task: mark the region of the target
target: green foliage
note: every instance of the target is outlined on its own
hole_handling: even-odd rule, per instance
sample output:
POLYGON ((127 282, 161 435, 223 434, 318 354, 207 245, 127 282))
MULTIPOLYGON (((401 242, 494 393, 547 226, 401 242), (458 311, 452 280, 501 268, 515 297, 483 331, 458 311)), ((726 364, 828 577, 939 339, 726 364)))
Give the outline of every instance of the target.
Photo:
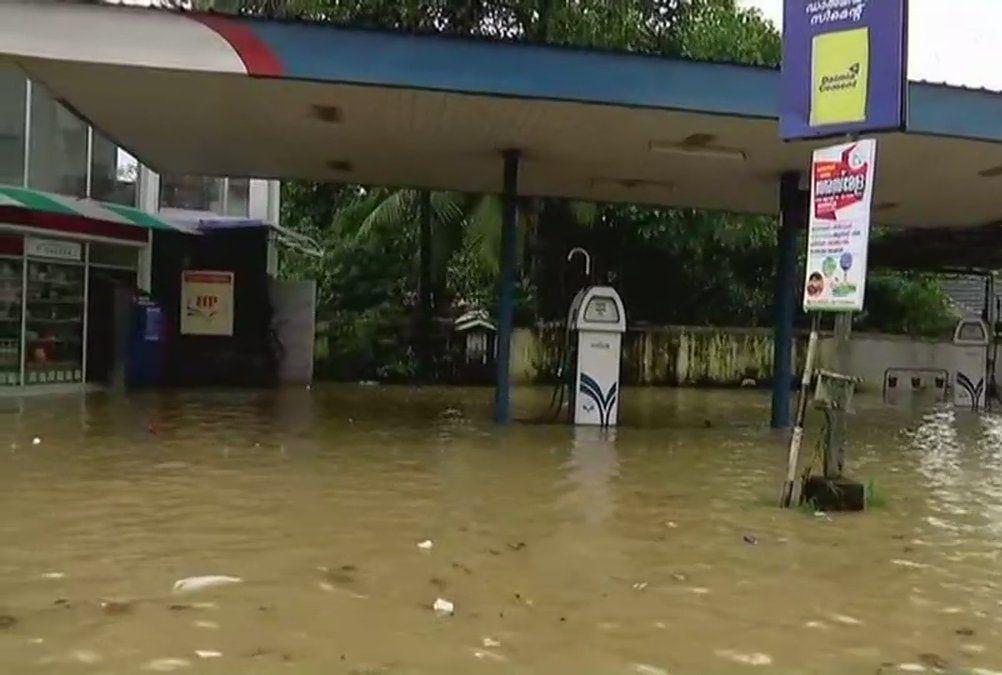
POLYGON ((955 325, 956 318, 937 278, 926 275, 900 272, 871 275, 867 283, 865 310, 856 323, 858 329, 927 337, 946 337, 951 335, 955 325))

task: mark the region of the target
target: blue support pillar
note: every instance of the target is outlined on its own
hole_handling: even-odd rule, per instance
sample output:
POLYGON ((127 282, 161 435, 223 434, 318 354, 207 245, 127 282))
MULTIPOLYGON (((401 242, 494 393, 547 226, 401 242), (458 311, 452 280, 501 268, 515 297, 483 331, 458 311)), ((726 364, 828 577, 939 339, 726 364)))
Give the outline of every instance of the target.
POLYGON ((517 149, 503 151, 503 209, 501 246, 500 293, 498 312, 495 406, 495 420, 501 424, 507 424, 510 420, 510 366, 511 338, 513 329, 517 250, 516 252, 518 209, 518 180, 520 153, 517 149))
POLYGON ((799 188, 799 174, 795 172, 782 174, 780 186, 780 221, 778 235, 778 257, 775 284, 774 309, 775 315, 773 386, 772 397, 771 424, 773 428, 788 428, 791 423, 791 393, 793 378, 793 368, 792 364, 797 292, 800 288, 797 277, 799 232, 806 226, 807 202, 805 195, 799 188))

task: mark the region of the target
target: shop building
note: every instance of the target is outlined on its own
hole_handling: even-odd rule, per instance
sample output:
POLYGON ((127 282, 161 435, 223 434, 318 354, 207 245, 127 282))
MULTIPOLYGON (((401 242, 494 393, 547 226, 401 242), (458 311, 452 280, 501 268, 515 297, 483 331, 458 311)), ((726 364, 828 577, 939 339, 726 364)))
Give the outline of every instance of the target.
MULTIPOLYGON (((179 267, 178 261, 155 262, 156 240, 162 235, 172 242, 171 251, 198 251, 199 245, 175 243, 200 235, 198 221, 217 218, 266 233, 254 236, 264 247, 257 274, 267 280, 278 270, 274 242, 281 237, 265 225, 278 225, 279 183, 238 177, 160 176, 73 113, 40 85, 12 66, 0 65, 0 392, 45 385, 74 385, 109 382, 115 369, 116 333, 121 334, 123 291, 154 293, 154 267, 179 267)), ((181 280, 160 279, 160 294, 177 301, 181 280)), ((220 236, 235 237, 235 233, 210 237, 218 250, 220 236)), ((176 320, 181 310, 171 307, 167 313, 176 320)))

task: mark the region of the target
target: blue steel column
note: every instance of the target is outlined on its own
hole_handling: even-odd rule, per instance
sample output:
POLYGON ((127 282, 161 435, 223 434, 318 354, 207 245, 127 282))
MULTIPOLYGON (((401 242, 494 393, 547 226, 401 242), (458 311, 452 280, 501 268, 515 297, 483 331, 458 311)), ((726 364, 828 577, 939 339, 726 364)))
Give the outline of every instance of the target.
POLYGON ((797 278, 799 233, 805 223, 807 202, 799 188, 799 172, 789 172, 782 175, 780 186, 780 221, 778 235, 778 257, 775 284, 774 309, 775 315, 773 384, 771 418, 772 428, 788 428, 791 423, 791 387, 793 379, 793 369, 792 364, 794 335, 793 330, 796 311, 796 299, 799 286, 797 278))
POLYGON ((503 183, 503 216, 502 220, 500 297, 499 301, 496 368, 495 418, 498 423, 505 424, 510 421, 510 379, 509 375, 510 363, 511 339, 513 327, 516 274, 516 231, 518 215, 518 180, 520 153, 517 149, 503 151, 504 168, 503 183))

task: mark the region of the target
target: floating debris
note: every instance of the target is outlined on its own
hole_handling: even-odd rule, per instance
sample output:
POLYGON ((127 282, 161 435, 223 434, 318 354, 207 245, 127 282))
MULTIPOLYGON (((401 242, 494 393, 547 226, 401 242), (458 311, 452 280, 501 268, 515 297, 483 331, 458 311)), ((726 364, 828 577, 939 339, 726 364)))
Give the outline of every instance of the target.
POLYGON ((483 647, 488 648, 497 648, 501 646, 501 642, 497 640, 490 637, 484 637, 482 640, 483 647))
POLYGON ((669 520, 665 522, 665 526, 671 529, 674 529, 678 527, 677 523, 674 521, 669 520))
POLYGON ((667 670, 651 665, 642 663, 636 663, 632 664, 633 673, 634 672, 640 675, 669 675, 667 670))
POLYGON ((418 543, 417 546, 419 549, 426 550, 431 550, 434 546, 433 542, 429 539, 430 540, 425 540, 418 543))
POLYGON ((527 545, 525 542, 521 541, 516 543, 508 543, 507 546, 510 550, 515 551, 519 551, 524 549, 527 545))
POLYGON ((74 650, 70 655, 71 659, 86 664, 94 664, 101 661, 101 656, 96 652, 92 650, 82 649, 74 650))
POLYGON ((131 603, 127 601, 105 600, 100 602, 100 607, 105 614, 112 615, 117 615, 126 613, 130 611, 132 607, 131 603))
POLYGON ((48 579, 62 579, 66 577, 66 573, 55 571, 46 572, 41 574, 41 578, 48 579))
POLYGON ((648 587, 648 582, 644 581, 645 582, 639 582, 632 584, 632 588, 637 591, 642 591, 648 587))
POLYGON ((689 592, 700 595, 706 594, 710 593, 710 589, 705 587, 692 587, 686 590, 689 590, 689 592))
POLYGON ((737 663, 754 666, 767 666, 772 664, 772 659, 769 655, 762 653, 742 653, 732 650, 718 650, 714 653, 719 657, 728 659, 737 663))
POLYGON ((829 627, 824 622, 818 621, 812 621, 814 620, 805 622, 805 627, 815 629, 826 629, 829 627))
POLYGON ((916 569, 925 569, 931 567, 930 565, 924 563, 920 563, 904 559, 892 559, 890 563, 898 566, 916 569))
POLYGON ((688 580, 688 575, 680 572, 675 572, 671 574, 672 579, 679 582, 684 582, 688 580))
POLYGON ((437 598, 431 607, 439 616, 454 615, 455 611, 454 604, 446 599, 441 598, 437 598))
POLYGON ((40 445, 42 441, 41 438, 36 436, 32 440, 32 445, 36 446, 40 445))
POLYGON ((751 534, 746 534, 742 537, 744 542, 750 545, 756 545, 758 542, 757 538, 751 534))
POLYGON ((841 614, 833 614, 831 617, 833 620, 843 625, 850 626, 860 626, 864 623, 860 620, 850 616, 841 614))
POLYGON ((222 652, 213 650, 195 650, 195 653, 198 658, 203 659, 221 658, 223 656, 222 652))
POLYGON ((6 630, 14 627, 18 623, 18 619, 11 615, 2 614, 4 615, 0 615, 0 630, 6 630))
POLYGON ((151 660, 142 666, 143 670, 159 672, 168 672, 188 667, 192 664, 189 660, 181 658, 162 658, 151 660))
POLYGON ((219 629, 220 625, 216 621, 202 620, 195 620, 192 625, 195 627, 199 628, 212 630, 219 629))
POLYGON ((186 578, 176 581, 172 590, 173 593, 184 593, 195 592, 209 588, 242 583, 243 579, 239 577, 223 575, 206 575, 186 578))
POLYGON ((919 660, 925 665, 939 670, 943 670, 949 668, 949 663, 940 655, 933 653, 923 653, 919 655, 919 660))
POLYGON ((502 655, 486 650, 473 649, 473 655, 477 658, 483 660, 489 660, 500 663, 507 663, 508 659, 502 655))
POLYGON ((898 670, 905 672, 926 672, 926 669, 923 665, 915 663, 903 663, 898 665, 898 670))

